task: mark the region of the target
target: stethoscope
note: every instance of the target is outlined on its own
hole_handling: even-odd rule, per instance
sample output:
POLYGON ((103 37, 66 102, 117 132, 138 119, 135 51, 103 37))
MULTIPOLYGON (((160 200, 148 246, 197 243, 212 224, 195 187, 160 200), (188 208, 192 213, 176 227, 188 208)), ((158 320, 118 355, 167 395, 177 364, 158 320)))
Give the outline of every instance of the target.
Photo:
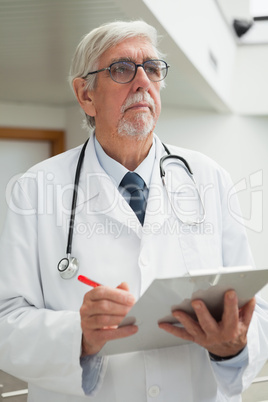
MULTIPOLYGON (((187 161, 182 157, 171 153, 165 144, 162 144, 167 154, 161 158, 159 163, 160 171, 160 175, 163 185, 166 190, 167 195, 171 206, 175 214, 181 223, 189 225, 198 225, 204 222, 206 214, 204 204, 196 183, 193 173, 187 161), (202 210, 202 218, 192 221, 183 221, 178 215, 176 211, 167 189, 165 177, 166 175, 164 167, 164 162, 170 159, 174 159, 178 160, 182 162, 182 166, 194 184, 197 191, 198 196, 199 200, 202 210)), ((70 219, 66 253, 66 257, 60 260, 58 264, 58 269, 60 276, 64 279, 69 279, 75 276, 78 271, 79 267, 79 263, 76 258, 71 256, 75 216, 77 200, 78 188, 82 166, 84 160, 85 152, 89 139, 84 143, 84 144, 81 150, 78 161, 75 174, 74 186, 70 219)))

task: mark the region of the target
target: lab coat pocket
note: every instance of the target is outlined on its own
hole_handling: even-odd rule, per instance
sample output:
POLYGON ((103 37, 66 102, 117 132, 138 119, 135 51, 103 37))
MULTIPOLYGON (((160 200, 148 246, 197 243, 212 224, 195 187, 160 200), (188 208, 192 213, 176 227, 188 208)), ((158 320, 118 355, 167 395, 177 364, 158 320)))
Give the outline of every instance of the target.
POLYGON ((179 236, 179 240, 184 260, 188 273, 194 270, 207 269, 213 269, 222 265, 222 251, 218 233, 214 233, 213 226, 202 224, 200 225, 185 225, 181 229, 179 236))

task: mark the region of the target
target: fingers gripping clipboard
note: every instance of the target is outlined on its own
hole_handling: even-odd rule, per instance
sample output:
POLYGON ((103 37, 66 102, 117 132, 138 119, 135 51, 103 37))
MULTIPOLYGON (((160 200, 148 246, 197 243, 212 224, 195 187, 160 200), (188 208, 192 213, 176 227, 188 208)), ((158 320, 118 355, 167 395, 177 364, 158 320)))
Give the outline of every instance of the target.
POLYGON ((177 325, 178 323, 172 315, 172 311, 177 310, 183 310, 195 318, 195 314, 190 302, 195 299, 202 299, 206 304, 209 310, 216 320, 220 320, 223 312, 223 301, 224 295, 227 290, 234 289, 237 294, 240 308, 248 302, 258 292, 268 283, 268 269, 254 270, 250 267, 244 266, 243 267, 221 268, 217 271, 211 271, 199 273, 195 272, 190 276, 160 279, 155 279, 146 291, 133 307, 121 323, 120 326, 135 324, 139 327, 138 332, 134 335, 116 340, 109 341, 100 352, 101 355, 108 355, 162 348, 180 345, 189 343, 168 333, 158 327, 158 322, 169 322, 177 325))

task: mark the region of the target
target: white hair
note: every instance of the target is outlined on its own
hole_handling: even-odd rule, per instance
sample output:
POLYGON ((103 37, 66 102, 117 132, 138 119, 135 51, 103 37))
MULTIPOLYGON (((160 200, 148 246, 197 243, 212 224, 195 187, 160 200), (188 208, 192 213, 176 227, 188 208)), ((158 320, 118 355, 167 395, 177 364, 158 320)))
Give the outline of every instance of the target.
MULTIPOLYGON (((162 58, 163 56, 157 48, 158 42, 158 37, 156 29, 140 19, 136 21, 118 21, 102 25, 89 33, 83 37, 76 50, 71 65, 69 77, 69 82, 73 90, 72 82, 75 78, 87 76, 85 90, 93 90, 96 84, 97 74, 87 75, 89 72, 97 70, 100 57, 107 50, 126 39, 134 37, 143 37, 150 42, 158 58, 162 58)), ((85 126, 91 127, 95 128, 95 118, 86 114, 85 126)))

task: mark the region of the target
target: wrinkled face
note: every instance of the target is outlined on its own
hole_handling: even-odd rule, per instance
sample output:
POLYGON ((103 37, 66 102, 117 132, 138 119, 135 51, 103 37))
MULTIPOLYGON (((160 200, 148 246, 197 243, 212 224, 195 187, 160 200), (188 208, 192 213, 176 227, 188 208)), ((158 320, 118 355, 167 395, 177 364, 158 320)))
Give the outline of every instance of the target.
MULTIPOLYGON (((143 138, 153 131, 159 116, 161 110, 160 91, 160 82, 154 82, 150 81, 142 67, 139 67, 135 77, 132 81, 126 84, 121 84, 112 80, 108 70, 98 73, 96 85, 95 89, 90 92, 96 124, 96 134, 100 133, 108 135, 112 133, 121 136, 136 136, 139 138, 143 138)), ((98 69, 108 67, 113 62, 125 60, 134 62, 140 64, 148 60, 157 58, 152 46, 145 38, 136 37, 125 40, 114 47, 104 52, 99 61, 98 69)))

